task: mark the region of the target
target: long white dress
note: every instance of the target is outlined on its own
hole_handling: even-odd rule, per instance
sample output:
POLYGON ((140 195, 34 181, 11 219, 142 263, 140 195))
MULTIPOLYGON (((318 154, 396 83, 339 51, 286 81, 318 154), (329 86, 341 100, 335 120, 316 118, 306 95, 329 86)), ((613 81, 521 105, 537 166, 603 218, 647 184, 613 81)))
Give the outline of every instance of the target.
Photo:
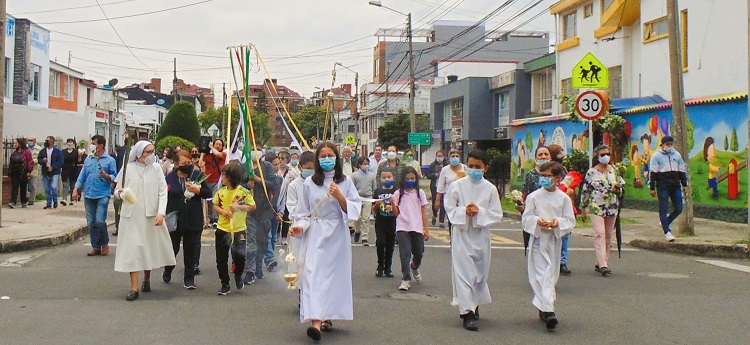
POLYGON ((570 233, 576 224, 572 203, 569 197, 557 188, 551 192, 542 187, 528 195, 526 199, 524 212, 522 216, 522 228, 531 235, 527 256, 529 281, 535 295, 532 302, 541 312, 554 312, 554 305, 556 298, 555 286, 559 277, 559 269, 561 257, 562 237, 570 233), (537 223, 540 218, 549 221, 557 218, 559 226, 551 230, 540 227, 537 223))
MULTIPOLYGON (((115 271, 122 272, 133 272, 153 269, 176 264, 169 233, 165 224, 158 226, 154 225, 156 214, 165 214, 167 201, 167 185, 161 167, 156 163, 148 166, 137 162, 128 163, 124 187, 132 190, 138 200, 133 205, 124 200, 121 211, 120 228, 116 252, 115 265, 115 271)), ((124 188, 119 174, 117 180, 117 189, 124 188)), ((118 192, 115 197, 121 197, 118 192)))
POLYGON ((300 271, 301 289, 300 322, 307 322, 314 320, 353 320, 353 305, 351 273, 352 269, 352 258, 350 238, 347 222, 358 219, 361 205, 360 197, 352 181, 348 177, 337 186, 346 199, 347 212, 344 212, 338 202, 328 193, 334 172, 327 172, 325 176, 323 186, 317 186, 310 177, 304 181, 302 194, 295 209, 294 224, 302 227, 300 250, 300 271))
POLYGON ((474 311, 478 305, 491 303, 491 298, 487 282, 490 268, 491 252, 490 232, 489 225, 500 221, 503 215, 498 192, 494 185, 484 179, 475 182, 469 178, 462 178, 452 183, 451 187, 445 197, 445 207, 448 218, 453 225, 451 251, 451 256, 453 272, 453 300, 452 305, 457 305, 461 315, 474 311), (477 205, 479 211, 475 217, 466 216, 466 205, 472 202, 477 205))

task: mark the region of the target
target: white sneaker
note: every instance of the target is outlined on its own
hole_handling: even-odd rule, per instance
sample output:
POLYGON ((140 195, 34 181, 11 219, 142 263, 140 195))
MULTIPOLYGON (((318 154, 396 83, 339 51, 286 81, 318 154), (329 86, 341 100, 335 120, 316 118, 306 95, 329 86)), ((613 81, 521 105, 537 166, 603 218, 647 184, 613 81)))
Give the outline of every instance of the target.
POLYGON ((408 291, 410 287, 410 281, 404 280, 403 279, 399 287, 400 292, 401 291, 408 291))
POLYGON ((420 274, 419 269, 411 269, 412 277, 417 283, 421 283, 422 279, 421 272, 420 274))
POLYGON ((675 237, 673 236, 671 232, 667 232, 665 235, 666 240, 669 242, 673 242, 675 241, 675 237))

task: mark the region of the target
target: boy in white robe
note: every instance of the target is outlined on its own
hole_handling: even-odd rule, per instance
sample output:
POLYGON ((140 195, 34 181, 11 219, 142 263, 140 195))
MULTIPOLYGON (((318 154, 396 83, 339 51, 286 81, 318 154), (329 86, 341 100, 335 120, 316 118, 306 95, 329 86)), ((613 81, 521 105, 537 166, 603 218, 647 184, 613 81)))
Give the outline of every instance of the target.
POLYGON ((557 185, 563 178, 563 166, 556 162, 549 162, 540 167, 541 176, 539 182, 542 187, 528 195, 522 217, 523 230, 531 236, 527 254, 529 282, 535 295, 532 302, 539 311, 539 318, 545 323, 547 330, 553 330, 556 326, 558 321, 554 311, 554 305, 556 298, 555 286, 559 278, 561 254, 562 237, 570 233, 576 223, 572 203, 567 194, 558 189, 557 185))
POLYGON ((479 330, 475 322, 479 319, 478 305, 491 303, 491 298, 487 282, 489 273, 491 254, 491 246, 489 225, 501 221, 503 213, 497 188, 482 177, 488 168, 486 156, 482 150, 475 150, 468 154, 468 158, 466 171, 468 178, 459 179, 454 182, 445 197, 445 208, 453 229, 451 237, 452 248, 453 288, 453 305, 459 307, 460 316, 463 320, 463 328, 473 331, 479 330))

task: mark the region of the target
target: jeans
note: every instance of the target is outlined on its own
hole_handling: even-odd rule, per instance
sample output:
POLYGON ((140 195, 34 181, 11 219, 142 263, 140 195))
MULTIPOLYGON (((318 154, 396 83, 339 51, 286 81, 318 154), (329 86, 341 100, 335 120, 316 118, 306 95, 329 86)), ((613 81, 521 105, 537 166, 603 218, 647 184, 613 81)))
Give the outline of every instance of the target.
POLYGON ((681 188, 678 186, 664 186, 662 187, 657 187, 657 191, 659 206, 659 216, 662 227, 665 234, 671 231, 669 227, 672 222, 680 215, 683 209, 683 199, 681 188), (672 213, 668 215, 669 207, 669 203, 670 199, 672 204, 672 213))
POLYGON ((269 264, 270 262, 274 261, 275 257, 274 253, 275 249, 275 244, 278 237, 279 227, 279 222, 275 217, 271 222, 267 243, 267 250, 264 261, 265 264, 269 264))
POLYGON ((20 192, 20 200, 22 204, 28 203, 27 188, 27 180, 22 178, 16 177, 12 177, 11 180, 12 185, 11 190, 11 197, 10 204, 16 204, 19 192, 20 192))
POLYGON ((230 233, 217 229, 215 235, 216 257, 216 264, 222 286, 228 285, 230 281, 228 261, 230 254, 235 266, 235 277, 240 276, 245 267, 245 233, 241 231, 240 232, 230 233))
POLYGON ((54 202, 54 206, 57 206, 58 202, 58 182, 60 175, 46 175, 46 174, 42 176, 47 202, 45 206, 50 207, 54 202))
MULTIPOLYGON (((202 231, 183 231, 179 229, 170 233, 173 249, 175 255, 176 257, 180 250, 180 242, 183 241, 184 253, 183 251, 184 273, 184 281, 185 283, 193 281, 195 276, 194 270, 196 266, 196 261, 201 252, 196 249, 200 248, 201 237, 202 231), (195 246, 197 242, 198 247, 195 246)), ((166 266, 165 269, 170 272, 174 271, 175 266, 166 266)))
MULTIPOLYGON (((219 217, 218 218, 218 213, 214 210, 212 202, 209 200, 206 201, 207 205, 208 214, 209 222, 212 223, 217 222, 219 217)), ((211 193, 212 197, 215 196, 221 186, 220 183, 207 183, 208 187, 211 189, 211 193)))
POLYGON ((562 237, 561 261, 561 265, 566 265, 567 263, 568 246, 569 240, 569 234, 562 237))
POLYGON ((87 222, 93 249, 100 250, 102 246, 108 245, 109 241, 109 235, 107 231, 107 227, 106 222, 109 197, 105 197, 101 198, 95 199, 84 198, 87 222))
POLYGON ((31 176, 28 180, 27 185, 27 189, 29 197, 29 203, 30 205, 34 203, 36 196, 36 191, 34 183, 36 179, 36 177, 31 176))
POLYGON ((421 262, 423 258, 424 250, 424 237, 422 233, 411 231, 398 231, 397 233, 402 272, 402 280, 411 281, 411 265, 413 264, 414 268, 417 269, 421 266, 421 262))
POLYGON ((246 262, 245 271, 249 274, 254 274, 255 277, 262 278, 263 274, 262 268, 263 264, 263 260, 268 248, 268 235, 271 224, 271 219, 259 219, 248 214, 246 222, 247 227, 246 232, 247 236, 246 247, 246 262))

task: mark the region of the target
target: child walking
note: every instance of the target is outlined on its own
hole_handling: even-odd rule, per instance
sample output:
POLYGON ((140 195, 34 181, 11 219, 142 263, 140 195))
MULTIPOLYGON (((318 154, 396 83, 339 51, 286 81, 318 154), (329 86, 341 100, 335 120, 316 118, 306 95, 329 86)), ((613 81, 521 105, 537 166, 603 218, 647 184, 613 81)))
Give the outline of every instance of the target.
POLYGON ((572 203, 567 194, 558 189, 557 185, 563 178, 563 166, 556 162, 549 162, 540 167, 540 188, 528 195, 524 212, 522 216, 522 226, 525 232, 531 235, 527 255, 529 281, 534 293, 533 304, 538 310, 540 319, 545 323, 547 330, 553 330, 558 323, 554 308, 556 297, 555 286, 559 277, 561 256, 562 237, 570 233, 576 223, 572 203))
POLYGON ((392 198, 394 214, 397 216, 396 227, 402 271, 402 281, 398 290, 405 291, 409 290, 412 278, 419 283, 422 279, 419 269, 424 254, 424 241, 429 240, 429 234, 426 209, 427 202, 426 195, 418 186, 417 173, 413 167, 405 167, 401 174, 399 190, 395 192, 392 198))
POLYGON ((376 247, 377 257, 377 264, 376 277, 384 277, 393 278, 392 267, 392 258, 395 246, 396 230, 396 217, 393 212, 393 208, 391 204, 391 198, 396 190, 394 179, 394 170, 389 167, 382 168, 380 179, 381 183, 381 187, 376 189, 374 193, 374 198, 379 200, 373 203, 373 212, 375 216, 376 247))
POLYGON ((235 275, 236 288, 240 291, 244 286, 242 275, 245 266, 246 228, 246 214, 255 210, 255 203, 252 193, 240 185, 243 177, 242 167, 238 164, 227 164, 222 169, 222 186, 213 198, 214 209, 219 216, 215 237, 216 259, 217 267, 221 283, 221 288, 217 295, 226 295, 230 293, 230 282, 228 262, 230 252, 235 267, 234 271, 235 275))

